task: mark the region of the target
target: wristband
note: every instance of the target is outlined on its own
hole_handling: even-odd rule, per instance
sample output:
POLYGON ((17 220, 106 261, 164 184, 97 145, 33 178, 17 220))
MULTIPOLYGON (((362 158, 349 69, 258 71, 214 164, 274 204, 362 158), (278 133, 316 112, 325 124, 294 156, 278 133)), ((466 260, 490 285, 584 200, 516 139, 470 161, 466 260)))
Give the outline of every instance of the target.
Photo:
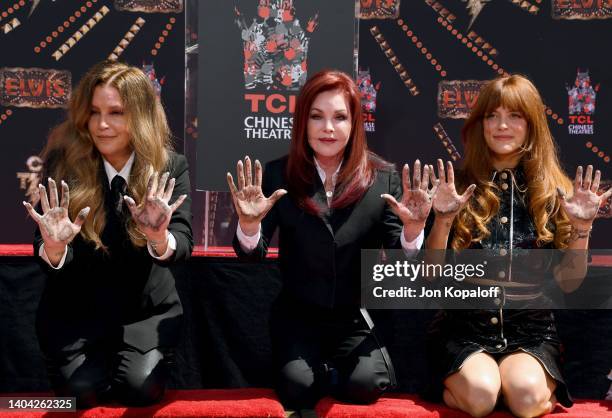
POLYGON ((154 251, 155 253, 159 255, 159 252, 157 251, 157 247, 163 243, 165 242, 167 244, 169 240, 169 232, 170 231, 166 230, 166 235, 165 239, 157 241, 153 240, 147 240, 148 243, 154 251))

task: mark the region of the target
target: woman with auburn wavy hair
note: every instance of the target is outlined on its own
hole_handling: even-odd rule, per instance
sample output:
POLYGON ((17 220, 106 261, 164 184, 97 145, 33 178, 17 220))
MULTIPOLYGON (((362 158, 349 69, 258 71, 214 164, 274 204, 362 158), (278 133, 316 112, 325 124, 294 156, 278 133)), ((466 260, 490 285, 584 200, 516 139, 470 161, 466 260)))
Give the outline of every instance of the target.
POLYGON ((122 63, 106 61, 94 66, 84 75, 71 97, 67 120, 55 128, 43 153, 49 191, 41 183, 40 190, 42 215, 24 201, 25 206, 38 225, 34 244, 48 277, 37 315, 37 332, 40 345, 46 359, 52 386, 59 396, 76 396, 78 407, 88 407, 115 398, 127 404, 141 405, 156 402, 163 395, 167 373, 167 364, 177 340, 183 311, 168 265, 190 256, 192 244, 188 170, 185 158, 172 152, 170 134, 163 108, 148 77, 140 70, 122 63), (61 180, 61 200, 54 180, 61 180))
MULTIPOLYGON (((597 196, 601 173, 589 165, 583 177, 582 167, 578 167, 573 185, 560 166, 554 141, 548 127, 543 102, 534 85, 524 76, 512 75, 494 79, 484 86, 473 109, 462 130, 465 149, 463 168, 458 178, 458 191, 473 190, 473 195, 468 200, 456 194, 452 164, 438 160, 438 176, 441 182, 433 201, 435 219, 426 243, 427 248, 444 249, 448 246, 455 249, 481 248, 502 256, 512 256, 513 249, 557 248, 579 251, 567 251, 554 271, 553 277, 564 291, 576 290, 586 273, 587 257, 589 232, 601 201, 608 198, 612 191, 597 196)), ((475 416, 487 415, 493 410, 500 396, 515 416, 532 417, 552 411, 557 401, 568 407, 572 402, 559 367, 559 344, 552 311, 504 309, 508 302, 529 300, 543 284, 524 282, 529 279, 521 275, 521 266, 514 266, 510 257, 501 267, 493 283, 503 289, 496 310, 450 310, 441 312, 433 323, 430 337, 432 366, 436 371, 430 394, 442 398, 446 404, 475 416)))
POLYGON ((255 175, 249 158, 237 163, 238 188, 228 172, 228 182, 239 219, 234 248, 240 259, 261 260, 265 257, 274 231, 279 228, 279 255, 283 289, 272 314, 272 343, 277 371, 277 390, 285 405, 291 408, 310 408, 323 396, 329 393, 349 402, 372 403, 395 382, 389 355, 373 333, 373 324, 367 311, 360 309, 360 249, 399 248, 415 248, 421 246, 423 226, 431 207, 432 191, 428 191, 429 167, 420 168, 420 163, 416 161, 413 182, 415 189, 411 190, 407 164, 403 172, 404 193, 402 198, 402 181, 391 165, 368 150, 364 133, 359 92, 353 80, 341 71, 326 70, 316 74, 304 84, 297 101, 289 156, 268 163, 264 173, 259 161, 255 161, 255 175))

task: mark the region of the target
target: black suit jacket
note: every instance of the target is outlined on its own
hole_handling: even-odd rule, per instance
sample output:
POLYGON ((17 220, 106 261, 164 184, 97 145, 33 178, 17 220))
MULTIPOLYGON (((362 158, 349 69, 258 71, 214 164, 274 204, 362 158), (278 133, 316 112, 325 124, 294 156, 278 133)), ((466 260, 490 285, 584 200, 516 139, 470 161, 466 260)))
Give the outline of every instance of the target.
MULTIPOLYGON (((132 245, 127 235, 125 221, 131 215, 124 205, 124 217, 119 217, 107 208, 107 222, 101 237, 109 252, 97 250, 78 235, 69 246, 65 262, 57 271, 41 260, 41 264, 48 276, 37 314, 37 331, 41 348, 48 353, 77 349, 89 342, 112 336, 122 338, 125 343, 143 352, 158 347, 172 347, 178 341, 182 316, 182 307, 175 286, 175 279, 168 266, 190 256, 193 245, 191 226, 191 211, 190 186, 187 162, 184 156, 172 153, 167 168, 176 181, 171 203, 181 194, 189 195, 172 216, 168 229, 176 239, 176 251, 168 260, 160 261, 151 257, 146 247, 138 249, 132 245)), ((106 204, 111 196, 106 175, 101 169, 99 182, 106 192, 106 204)), ((34 243, 35 254, 38 255, 42 239, 37 228, 34 243)))
MULTIPOLYGON (((234 248, 239 258, 249 260, 260 260, 264 258, 275 229, 279 227, 279 259, 285 290, 293 297, 305 302, 328 308, 358 307, 360 299, 360 249, 401 248, 400 238, 402 227, 401 222, 380 195, 386 192, 399 199, 402 193, 400 177, 396 171, 390 168, 378 170, 373 184, 358 202, 346 208, 331 210, 319 216, 307 213, 287 194, 279 200, 262 221, 262 235, 257 247, 248 255, 241 249, 238 239, 234 238, 234 248)), ((285 177, 287 157, 267 163, 263 175, 262 190, 267 197, 280 188, 288 189, 285 177)), ((313 175, 314 182, 313 198, 322 205, 326 205, 325 191, 316 171, 313 175)))

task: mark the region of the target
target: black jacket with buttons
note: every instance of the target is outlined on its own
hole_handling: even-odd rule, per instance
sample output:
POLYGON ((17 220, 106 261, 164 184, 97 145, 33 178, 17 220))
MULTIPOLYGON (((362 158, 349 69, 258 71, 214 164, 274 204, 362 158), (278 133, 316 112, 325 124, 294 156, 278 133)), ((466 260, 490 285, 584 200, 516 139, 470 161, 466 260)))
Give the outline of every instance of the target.
MULTIPOLYGON (((477 343, 491 350, 531 346, 539 341, 558 342, 552 311, 543 309, 542 298, 524 301, 517 300, 516 297, 528 297, 540 294, 548 286, 556 286, 552 274, 551 266, 555 261, 553 252, 523 251, 537 248, 537 233, 529 211, 529 194, 524 172, 520 166, 513 170, 503 170, 492 173, 492 181, 497 185, 500 204, 498 212, 487 226, 491 232, 489 236, 477 243, 472 244, 471 249, 487 249, 487 278, 495 282, 502 287, 502 296, 494 302, 499 305, 499 309, 467 310, 448 311, 444 314, 450 322, 449 331, 457 341, 477 343), (520 260, 527 260, 531 253, 533 258, 544 265, 539 272, 533 265, 527 265, 520 260), (514 253, 514 258, 510 257, 510 248, 514 253), (517 253, 522 251, 521 257, 517 259, 517 253), (490 256, 499 253, 498 257, 490 256)), ((550 244, 542 248, 553 249, 550 244)), ((453 238, 451 233, 449 244, 453 238)))

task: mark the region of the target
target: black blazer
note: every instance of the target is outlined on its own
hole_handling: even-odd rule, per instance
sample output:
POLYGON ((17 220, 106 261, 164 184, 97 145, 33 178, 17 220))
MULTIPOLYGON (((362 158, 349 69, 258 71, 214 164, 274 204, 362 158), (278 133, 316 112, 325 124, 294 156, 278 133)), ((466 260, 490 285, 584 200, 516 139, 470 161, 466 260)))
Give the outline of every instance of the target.
MULTIPOLYGON (((275 229, 279 227, 279 254, 281 274, 283 278, 285 291, 298 300, 328 308, 358 307, 360 303, 360 249, 401 248, 400 238, 402 227, 401 221, 379 195, 388 193, 400 200, 402 191, 400 177, 393 168, 377 170, 373 184, 358 202, 348 207, 329 211, 320 216, 310 214, 301 209, 288 193, 279 200, 262 221, 262 235, 257 247, 248 255, 241 249, 238 239, 234 238, 234 248, 239 258, 253 261, 264 259, 275 229)), ((266 197, 280 188, 288 189, 285 177, 287 157, 267 163, 263 175, 262 188, 266 197)), ((322 205, 327 205, 324 188, 319 176, 313 172, 314 185, 313 199, 322 205)))
MULTIPOLYGON (((120 337, 127 344, 143 352, 153 348, 174 346, 178 341, 182 316, 182 307, 175 286, 175 279, 168 266, 190 256, 193 245, 191 225, 191 205, 188 166, 184 156, 172 153, 167 168, 176 181, 171 203, 181 194, 189 195, 182 204, 173 214, 168 229, 176 239, 176 252, 168 259, 161 262, 151 257, 147 248, 135 248, 129 240, 124 223, 130 215, 124 204, 124 216, 120 218, 111 210, 107 210, 107 224, 101 235, 102 240, 108 248, 108 254, 102 250, 95 250, 93 245, 84 241, 79 234, 69 246, 65 262, 61 269, 56 270, 40 259, 40 263, 48 276, 37 314, 37 331, 41 347, 44 352, 51 353, 79 347, 86 343, 110 336, 120 337)), ((99 183, 106 193, 106 203, 110 202, 110 191, 105 172, 101 169, 99 183)), ((34 249, 37 256, 43 242, 38 228, 35 235, 34 249)))

